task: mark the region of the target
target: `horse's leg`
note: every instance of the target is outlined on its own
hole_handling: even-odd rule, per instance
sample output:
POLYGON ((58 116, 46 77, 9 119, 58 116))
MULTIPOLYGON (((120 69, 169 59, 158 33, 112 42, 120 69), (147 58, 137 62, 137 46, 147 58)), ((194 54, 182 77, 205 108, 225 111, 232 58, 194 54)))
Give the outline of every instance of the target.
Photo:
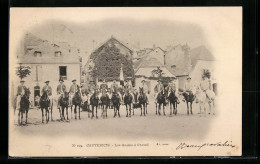
POLYGON ((128 117, 128 111, 127 104, 125 104, 126 108, 127 115, 125 116, 128 117))
POLYGON ((69 120, 68 117, 68 107, 66 107, 67 120, 69 120))
POLYGON ((145 103, 146 113, 147 114, 148 114, 147 109, 147 103, 145 103))
POLYGON ((94 109, 95 109, 93 104, 92 106, 92 115, 91 120, 94 116, 94 109))
POLYGON ((142 117, 142 103, 140 107, 141 113, 140 117, 141 115, 142 117))
POLYGON ((96 117, 98 120, 97 110, 98 106, 96 106, 96 117))
POLYGON ((108 105, 106 105, 106 119, 107 117, 107 113, 108 105))
POLYGON ((28 114, 28 110, 26 110, 26 122, 25 122, 27 125, 28 114))
POLYGON ((45 115, 46 123, 48 123, 47 116, 47 108, 45 108, 45 115))
MULTIPOLYGON (((171 102, 169 103, 170 109, 170 115, 172 115, 172 107, 173 109, 171 102)), ((173 112, 174 112, 174 111, 173 110, 173 112)))
POLYGON ((118 112, 118 116, 120 117, 120 111, 119 113, 120 107, 120 106, 119 104, 117 108, 118 112))
POLYGON ((161 104, 159 104, 158 109, 158 114, 161 115, 160 111, 161 109, 161 104))
POLYGON ((192 111, 192 103, 194 102, 190 102, 190 113, 193 114, 192 111))
POLYGON ((129 117, 131 117, 131 108, 132 108, 130 103, 129 108, 129 117))
POLYGON ((23 121, 23 112, 21 112, 21 125, 23 121))
POLYGON ((212 112, 213 110, 213 115, 215 115, 215 100, 212 100, 212 105, 213 109, 212 112))
POLYGON ((74 107, 74 111, 75 119, 77 119, 77 110, 76 112, 77 105, 73 105, 76 107, 74 107))
POLYGON ((71 120, 73 118, 72 107, 74 106, 71 104, 70 108, 71 106, 71 120))
POLYGON ((80 116, 80 104, 79 107, 79 121, 81 119, 80 116))
POLYGON ((20 113, 21 113, 19 109, 18 116, 18 125, 20 125, 21 124, 20 119, 20 113))
POLYGON ((177 113, 177 106, 178 102, 175 102, 175 106, 176 104, 175 109, 176 107, 175 116, 177 113))
POLYGON ((155 103, 156 105, 156 116, 157 114, 157 103, 155 103))
POLYGON ((117 110, 116 106, 112 107, 114 108, 114 117, 116 117, 116 114, 117 110))
POLYGON ((42 114, 42 123, 44 123, 44 108, 41 108, 42 114))
POLYGON ((166 115, 165 112, 165 105, 163 103, 163 111, 164 115, 166 115))
POLYGON ((188 101, 186 101, 187 107, 187 113, 189 116, 189 108, 188 101))
POLYGON ((64 108, 66 107, 62 106, 61 109, 61 120, 64 120, 64 108))
POLYGON ((53 101, 52 99, 51 106, 51 121, 53 121, 52 111, 53 109, 53 101))

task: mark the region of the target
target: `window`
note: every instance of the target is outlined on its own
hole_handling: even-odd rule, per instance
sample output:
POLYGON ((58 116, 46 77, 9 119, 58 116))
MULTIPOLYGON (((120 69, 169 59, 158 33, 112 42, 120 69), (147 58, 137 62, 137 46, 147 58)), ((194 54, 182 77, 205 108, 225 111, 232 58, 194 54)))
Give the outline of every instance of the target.
POLYGON ((67 80, 67 67, 65 66, 60 66, 59 69, 60 79, 67 80))
POLYGON ((41 57, 42 55, 41 51, 35 51, 34 54, 35 57, 41 57))
POLYGON ((62 55, 61 52, 62 51, 55 51, 55 57, 60 57, 62 55))

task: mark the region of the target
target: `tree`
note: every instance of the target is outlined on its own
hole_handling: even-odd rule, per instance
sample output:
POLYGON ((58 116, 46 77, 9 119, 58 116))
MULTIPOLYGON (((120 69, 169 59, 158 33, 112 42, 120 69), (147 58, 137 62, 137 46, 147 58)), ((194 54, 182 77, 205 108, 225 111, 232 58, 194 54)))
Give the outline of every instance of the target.
POLYGON ((29 75, 30 75, 31 71, 30 72, 31 67, 27 66, 23 66, 21 65, 18 67, 17 68, 16 74, 21 80, 29 75))

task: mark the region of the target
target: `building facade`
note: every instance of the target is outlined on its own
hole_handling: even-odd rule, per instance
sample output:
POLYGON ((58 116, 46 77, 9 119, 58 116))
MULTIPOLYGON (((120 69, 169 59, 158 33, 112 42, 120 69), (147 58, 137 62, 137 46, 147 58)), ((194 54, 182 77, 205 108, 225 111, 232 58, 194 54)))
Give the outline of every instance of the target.
MULTIPOLYGON (((45 85, 45 81, 50 81, 49 85, 52 87, 52 91, 55 96, 56 94, 57 87, 59 83, 59 79, 63 79, 66 86, 68 92, 73 79, 76 79, 79 85, 81 78, 81 58, 78 54, 78 50, 72 47, 67 43, 61 43, 59 46, 59 43, 52 44, 45 40, 38 38, 32 34, 26 34, 24 41, 24 54, 19 54, 17 59, 17 67, 22 66, 29 66, 31 72, 28 76, 24 78, 25 84, 29 88, 31 92, 30 99, 32 105, 35 105, 35 98, 41 95, 41 91, 43 86, 45 85)), ((18 80, 15 84, 19 84, 18 80)), ((15 86, 15 93, 17 92, 15 86)))

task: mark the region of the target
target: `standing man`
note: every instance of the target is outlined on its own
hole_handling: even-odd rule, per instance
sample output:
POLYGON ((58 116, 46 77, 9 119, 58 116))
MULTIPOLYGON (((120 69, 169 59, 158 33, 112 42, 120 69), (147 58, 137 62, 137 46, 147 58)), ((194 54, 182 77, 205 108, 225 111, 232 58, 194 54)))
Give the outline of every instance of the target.
MULTIPOLYGON (((157 99, 158 93, 159 93, 164 90, 164 87, 161 80, 160 79, 156 81, 158 82, 156 85, 154 89, 154 95, 155 101, 157 99)), ((156 103, 156 101, 154 102, 156 103)))
POLYGON ((60 79, 59 82, 60 83, 57 87, 57 95, 58 101, 57 108, 59 109, 60 108, 60 104, 59 103, 61 97, 66 91, 66 86, 62 83, 64 82, 63 79, 60 79))
POLYGON ((211 90, 211 82, 208 78, 207 76, 203 75, 202 77, 202 81, 200 83, 200 87, 203 92, 205 92, 207 97, 209 101, 209 103, 211 103, 210 96, 209 94, 211 90))
POLYGON ((143 88, 143 92, 145 97, 146 97, 147 101, 147 104, 149 104, 149 101, 147 96, 148 92, 148 87, 145 80, 142 80, 141 83, 142 83, 140 87, 141 88, 143 88))

